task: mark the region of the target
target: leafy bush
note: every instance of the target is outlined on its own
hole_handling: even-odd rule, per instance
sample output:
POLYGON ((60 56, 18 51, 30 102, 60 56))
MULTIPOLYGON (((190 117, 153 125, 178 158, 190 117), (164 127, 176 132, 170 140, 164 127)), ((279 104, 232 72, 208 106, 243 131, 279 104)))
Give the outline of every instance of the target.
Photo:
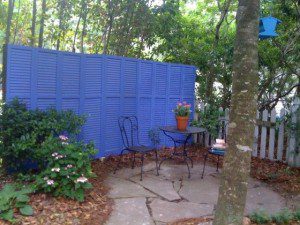
POLYGON ((28 187, 18 187, 18 185, 14 184, 6 184, 0 192, 0 218, 12 222, 14 222, 14 209, 17 208, 22 215, 24 215, 28 216, 33 214, 33 210, 31 206, 28 204, 29 200, 29 198, 28 194, 32 193, 32 189, 28 187))
POLYGON ((25 104, 21 103, 18 99, 14 99, 13 101, 2 106, 2 113, 0 116, 0 157, 3 161, 3 166, 7 169, 14 169, 18 171, 22 171, 26 170, 26 164, 34 161, 40 166, 45 164, 43 155, 40 151, 41 146, 45 139, 51 135, 58 135, 64 132, 74 136, 80 132, 80 128, 84 123, 84 118, 76 115, 71 111, 63 111, 59 112, 54 109, 49 109, 45 111, 38 110, 27 110, 25 104))
POLYGON ((198 111, 199 117, 200 119, 192 122, 192 126, 195 126, 202 127, 206 128, 208 132, 212 135, 213 138, 217 138, 218 134, 218 128, 220 125, 220 123, 219 118, 223 116, 224 116, 224 112, 219 111, 219 108, 213 105, 207 105, 204 109, 203 111, 198 111))
POLYGON ((249 216, 251 221, 259 224, 264 224, 270 222, 271 220, 270 216, 264 211, 262 210, 254 212, 249 216))
POLYGON ((289 224, 287 223, 294 219, 294 215, 288 210, 286 209, 282 211, 273 215, 272 216, 272 221, 276 223, 277 224, 289 224))
POLYGON ((69 141, 66 136, 61 135, 60 138, 50 137, 42 144, 43 154, 48 158, 47 163, 47 168, 37 175, 36 180, 36 185, 37 189, 52 193, 56 196, 62 196, 71 198, 80 201, 84 201, 84 190, 92 187, 91 183, 89 183, 88 178, 94 177, 91 167, 91 156, 95 154, 96 152, 92 144, 85 144, 78 142, 69 141))
POLYGON ((300 208, 299 208, 295 211, 294 215, 294 219, 298 221, 300 221, 300 208))
POLYGON ((3 114, 0 116, 1 120, 1 126, 0 133, 1 137, 0 150, 0 158, 2 158, 6 169, 15 168, 18 173, 18 178, 27 181, 34 181, 35 188, 40 191, 51 193, 56 196, 62 196, 82 201, 84 200, 84 190, 93 186, 87 179, 93 176, 91 165, 92 156, 96 153, 93 144, 86 144, 76 141, 76 135, 79 134, 81 126, 84 124, 84 118, 76 115, 71 111, 58 111, 51 109, 43 111, 39 110, 27 110, 25 105, 16 99, 10 103, 3 106, 3 114), (35 173, 25 168, 26 164, 31 161, 36 162, 38 166, 35 173), (61 134, 68 134, 66 136, 61 134))

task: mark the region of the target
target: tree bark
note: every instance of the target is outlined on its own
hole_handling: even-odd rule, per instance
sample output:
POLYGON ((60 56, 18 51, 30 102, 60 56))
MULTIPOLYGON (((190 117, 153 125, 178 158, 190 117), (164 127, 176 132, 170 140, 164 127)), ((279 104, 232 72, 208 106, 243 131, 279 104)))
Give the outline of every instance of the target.
POLYGON ((37 6, 36 2, 37 4, 36 0, 33 1, 32 14, 32 19, 31 34, 31 38, 30 41, 31 39, 30 43, 32 47, 33 46, 35 45, 35 35, 36 19, 37 6))
POLYGON ((84 0, 82 0, 81 3, 81 8, 79 17, 77 23, 73 39, 72 50, 72 52, 75 52, 76 50, 75 45, 77 36, 79 29, 79 27, 81 19, 83 12, 83 10, 84 0))
POLYGON ((233 85, 231 105, 228 141, 228 149, 225 156, 223 169, 221 179, 218 202, 214 221, 214 225, 242 225, 244 210, 245 206, 248 182, 250 171, 251 154, 252 150, 256 110, 256 97, 258 82, 258 42, 259 0, 247 1, 249 0, 239 0, 237 16, 237 30, 233 62, 233 85))
POLYGON ((43 41, 44 29, 44 25, 46 10, 46 0, 43 0, 42 3, 42 13, 40 23, 39 38, 38 47, 43 47, 43 41))
POLYGON ((10 35, 11 23, 13 14, 14 6, 14 0, 9 0, 8 7, 7 15, 6 30, 5 41, 5 45, 9 44, 10 40, 10 35))

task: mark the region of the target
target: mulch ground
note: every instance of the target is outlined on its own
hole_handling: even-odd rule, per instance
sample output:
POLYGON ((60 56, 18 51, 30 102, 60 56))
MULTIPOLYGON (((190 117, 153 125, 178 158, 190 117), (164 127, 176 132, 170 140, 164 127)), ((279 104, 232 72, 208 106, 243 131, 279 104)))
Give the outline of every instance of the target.
MULTIPOLYGON (((67 224, 83 224, 94 225, 103 224, 108 219, 112 209, 113 201, 106 196, 109 190, 104 181, 108 175, 115 167, 118 157, 107 157, 104 161, 96 160, 93 163, 93 170, 97 177, 91 180, 94 188, 87 192, 85 201, 81 203, 63 198, 57 198, 44 194, 32 194, 30 203, 34 209, 34 216, 26 217, 17 215, 20 224, 67 224)), ((273 188, 283 195, 295 195, 300 194, 300 169, 294 169, 287 166, 286 164, 253 158, 252 163, 251 176, 267 183, 273 188)), ((190 152, 194 162, 203 162, 203 154, 208 150, 201 147, 191 146, 190 152)), ((190 225, 197 224, 211 220, 211 218, 195 218, 177 221, 171 225, 190 225)), ((131 163, 129 155, 122 158, 121 167, 129 167, 131 163)), ((0 175, 0 188, 6 182, 10 182, 13 180, 9 177, 5 177, 5 181, 0 175)), ((165 149, 159 153, 161 157, 171 154, 171 149, 165 149)), ((216 157, 210 156, 208 163, 216 164, 216 157)), ((154 158, 152 154, 146 158, 146 163, 154 158)), ((1 220, 0 224, 8 224, 1 220)), ((139 165, 139 159, 135 163, 139 165)))

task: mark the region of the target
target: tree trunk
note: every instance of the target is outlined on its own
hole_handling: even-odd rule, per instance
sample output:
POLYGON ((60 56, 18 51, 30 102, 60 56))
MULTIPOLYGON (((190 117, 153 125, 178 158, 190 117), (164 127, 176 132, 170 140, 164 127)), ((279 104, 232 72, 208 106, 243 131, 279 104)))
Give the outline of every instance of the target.
POLYGON ((42 11, 40 23, 39 38, 38 47, 43 47, 43 41, 44 29, 44 25, 46 10, 46 0, 43 0, 42 3, 42 11))
POLYGON ((86 34, 86 24, 87 20, 88 8, 88 2, 85 2, 84 7, 83 20, 83 24, 81 38, 81 53, 84 53, 84 38, 86 34))
POLYGON ((5 44, 5 45, 9 44, 10 40, 10 35, 11 23, 13 14, 14 4, 14 0, 9 0, 8 7, 7 17, 6 28, 5 44))
POLYGON ((249 0, 239 0, 237 16, 237 30, 233 62, 233 85, 231 105, 228 141, 228 150, 225 156, 223 169, 221 179, 218 202, 214 221, 214 225, 240 225, 242 224, 247 192, 248 180, 250 172, 250 166, 256 111, 256 97, 258 82, 258 42, 259 0, 247 1, 249 0))
POLYGON ((31 39, 30 43, 32 47, 33 46, 35 45, 35 33, 36 21, 36 17, 37 7, 36 0, 33 1, 32 15, 32 19, 31 34, 31 38, 30 41, 31 39))
POLYGON ((18 33, 19 24, 20 12, 21 4, 21 0, 19 0, 18 3, 18 9, 17 16, 18 14, 16 21, 15 29, 14 32, 13 43, 15 43, 16 39, 17 31, 18 33))
POLYGON ((66 3, 65 1, 67 0, 60 0, 62 1, 58 1, 59 9, 59 33, 57 39, 58 37, 57 41, 56 50, 59 50, 60 49, 61 37, 61 33, 63 32, 64 28, 63 19, 64 21, 64 12, 66 3))
POLYGON ((216 59, 215 52, 218 46, 220 37, 220 30, 223 23, 228 13, 230 5, 231 5, 232 1, 233 0, 228 0, 226 1, 225 1, 223 6, 221 9, 220 3, 221 2, 217 1, 219 9, 221 12, 220 18, 215 28, 215 33, 214 42, 212 48, 212 59, 210 63, 209 64, 210 69, 208 74, 207 75, 206 82, 205 101, 210 104, 212 103, 212 101, 213 85, 215 80, 216 74, 216 67, 215 69, 216 59))
MULTIPOLYGON (((83 7, 82 7, 81 8, 80 14, 77 22, 77 23, 74 35, 72 47, 72 52, 75 52, 76 50, 75 46, 76 42, 76 40, 78 32, 81 19, 83 11, 83 7)), ((85 1, 83 0, 82 2, 82 5, 81 6, 85 3, 83 3, 85 1)))

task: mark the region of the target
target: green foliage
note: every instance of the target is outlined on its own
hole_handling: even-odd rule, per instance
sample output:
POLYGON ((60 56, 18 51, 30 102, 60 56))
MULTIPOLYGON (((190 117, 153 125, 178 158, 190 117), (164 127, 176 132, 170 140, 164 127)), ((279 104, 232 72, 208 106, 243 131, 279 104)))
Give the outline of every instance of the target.
POLYGON ((208 132, 212 135, 213 138, 216 138, 218 135, 219 130, 218 129, 220 125, 220 117, 222 117, 224 116, 224 112, 223 111, 219 111, 219 108, 213 105, 207 105, 204 109, 197 112, 200 115, 198 116, 199 120, 197 121, 193 121, 192 125, 206 128, 208 132))
POLYGON ((185 117, 189 117, 189 116, 191 112, 191 105, 186 103, 187 102, 180 103, 182 102, 179 102, 176 107, 173 111, 174 112, 176 116, 185 117))
POLYGON ((294 219, 300 222, 300 208, 299 208, 295 211, 294 215, 294 219))
POLYGON ((271 220, 270 216, 264 211, 262 210, 258 211, 256 211, 251 214, 250 214, 249 218, 250 216, 251 221, 259 224, 264 224, 270 222, 271 220))
POLYGON ((285 209, 281 211, 270 216, 263 210, 252 212, 249 216, 252 222, 259 224, 265 224, 271 222, 275 223, 276 224, 287 224, 293 220, 298 221, 300 220, 300 209, 296 210, 294 213, 288 210, 289 209, 285 209))
POLYGON ((41 146, 46 139, 48 137, 52 135, 58 135, 63 132, 65 132, 73 136, 80 132, 80 128, 84 123, 84 118, 76 115, 71 111, 65 111, 59 112, 54 109, 50 109, 45 111, 38 110, 27 110, 25 104, 21 103, 18 99, 14 99, 13 101, 2 106, 2 113, 0 116, 0 158, 3 158, 4 167, 8 169, 14 168, 15 170, 20 171, 25 170, 24 166, 27 162, 34 161, 38 163, 41 168, 45 164, 43 154, 41 150, 41 146))
POLYGON ((37 175, 35 184, 37 189, 46 192, 53 193, 54 196, 63 196, 80 201, 84 201, 84 190, 92 187, 92 186, 88 179, 94 176, 91 167, 91 157, 96 153, 93 144, 85 144, 70 140, 64 136, 60 136, 60 139, 55 137, 50 136, 42 143, 42 152, 45 158, 47 158, 47 167, 37 175))
POLYGON ((284 209, 286 210, 283 210, 278 213, 271 216, 273 222, 275 222, 277 224, 289 224, 287 223, 294 219, 294 217, 293 213, 291 213, 288 209, 284 209))
POLYGON ((32 207, 28 204, 29 200, 30 200, 28 195, 33 192, 33 189, 28 187, 21 187, 20 185, 12 184, 6 184, 0 192, 0 218, 8 221, 13 222, 15 221, 14 216, 14 209, 17 208, 22 215, 29 216, 33 214, 33 211, 32 207))

